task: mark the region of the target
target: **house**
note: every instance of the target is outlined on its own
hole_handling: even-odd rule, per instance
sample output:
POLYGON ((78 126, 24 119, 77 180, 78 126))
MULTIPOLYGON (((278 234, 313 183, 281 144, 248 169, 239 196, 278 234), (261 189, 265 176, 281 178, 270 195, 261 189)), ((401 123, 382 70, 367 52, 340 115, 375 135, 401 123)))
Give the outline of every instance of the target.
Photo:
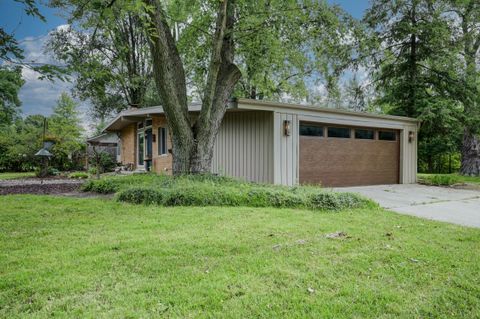
MULTIPOLYGON (((321 184, 325 186, 344 186, 405 183, 416 183, 417 161, 417 134, 419 123, 416 119, 394 116, 363 113, 328 108, 245 99, 239 99, 229 103, 216 142, 211 173, 223 174, 251 181, 288 185, 303 184, 321 184)), ((172 163, 171 142, 164 113, 161 107, 150 107, 123 111, 108 124, 104 131, 118 133, 121 141, 120 159, 123 164, 130 164, 139 169, 146 169, 161 173, 171 173, 172 163)), ((200 111, 201 105, 193 103, 188 107, 193 116, 200 111)))
MULTIPOLYGON (((112 132, 107 132, 100 134, 87 139, 87 154, 92 154, 94 147, 97 152, 105 152, 109 154, 115 162, 121 162, 119 145, 120 139, 116 133, 112 132)), ((88 162, 87 165, 88 168, 88 162)))

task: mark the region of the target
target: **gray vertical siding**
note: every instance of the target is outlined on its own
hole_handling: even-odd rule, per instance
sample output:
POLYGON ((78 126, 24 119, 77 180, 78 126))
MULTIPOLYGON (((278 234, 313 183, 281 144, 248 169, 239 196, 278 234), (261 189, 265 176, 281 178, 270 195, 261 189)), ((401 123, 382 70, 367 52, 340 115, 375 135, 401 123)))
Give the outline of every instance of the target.
POLYGON ((272 112, 260 111, 246 111, 230 112, 226 114, 216 140, 212 164, 212 173, 236 177, 250 181, 272 183, 286 185, 296 185, 299 181, 299 121, 306 121, 357 126, 400 129, 400 183, 415 183, 417 168, 417 128, 415 124, 385 119, 374 119, 338 114, 323 114, 303 112, 286 112, 276 111, 272 112), (290 137, 284 135, 284 120, 290 121, 291 129, 290 137), (408 141, 409 130, 415 132, 415 139, 412 143, 408 141))
POLYGON ((249 181, 272 183, 273 181, 273 129, 273 112, 253 111, 251 112, 229 112, 225 115, 216 140, 212 163, 212 172, 218 174, 240 178, 249 181))
POLYGON ((418 131, 416 126, 405 126, 403 130, 401 130, 400 137, 400 183, 405 184, 414 183, 416 182, 417 166, 417 156, 418 158, 417 149, 418 131), (409 131, 411 131, 415 133, 414 141, 409 143, 408 139, 409 131))
POLYGON ((298 166, 299 142, 298 125, 299 123, 297 114, 280 113, 276 112, 274 115, 274 181, 275 184, 290 185, 298 184, 298 166), (290 127, 291 129, 290 136, 285 136, 284 131, 284 121, 290 121, 290 127))

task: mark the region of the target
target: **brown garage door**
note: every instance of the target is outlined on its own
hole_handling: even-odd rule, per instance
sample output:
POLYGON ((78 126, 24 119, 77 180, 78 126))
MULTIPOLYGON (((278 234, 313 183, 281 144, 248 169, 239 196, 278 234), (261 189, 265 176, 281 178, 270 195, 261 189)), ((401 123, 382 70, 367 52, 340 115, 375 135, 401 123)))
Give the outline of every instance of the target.
POLYGON ((362 128, 331 126, 327 124, 302 123, 300 125, 300 166, 299 171, 301 184, 320 184, 326 186, 350 186, 361 185, 394 184, 399 182, 399 131, 384 129, 362 128))

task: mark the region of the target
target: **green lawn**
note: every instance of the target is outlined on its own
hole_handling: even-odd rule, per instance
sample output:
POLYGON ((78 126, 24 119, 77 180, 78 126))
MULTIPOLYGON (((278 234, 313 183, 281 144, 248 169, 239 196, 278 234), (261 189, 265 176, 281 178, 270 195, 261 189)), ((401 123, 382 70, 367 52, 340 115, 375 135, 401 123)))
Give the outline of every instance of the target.
POLYGON ((330 213, 307 210, 234 207, 164 207, 133 205, 97 199, 82 199, 24 195, 0 197, 0 318, 33 318, 60 317, 67 318, 143 318, 164 316, 170 318, 411 318, 480 318, 480 230, 423 220, 387 212, 377 208, 330 213), (325 235, 338 231, 347 233, 347 238, 327 239, 325 235))
POLYGON ((21 178, 34 177, 36 173, 32 172, 6 172, 4 173, 0 173, 0 180, 4 180, 17 179, 21 178))
POLYGON ((477 177, 465 176, 458 174, 454 173, 452 174, 417 174, 417 175, 419 179, 426 178, 431 178, 435 176, 437 176, 441 178, 449 178, 457 183, 463 183, 480 184, 480 177, 477 177))

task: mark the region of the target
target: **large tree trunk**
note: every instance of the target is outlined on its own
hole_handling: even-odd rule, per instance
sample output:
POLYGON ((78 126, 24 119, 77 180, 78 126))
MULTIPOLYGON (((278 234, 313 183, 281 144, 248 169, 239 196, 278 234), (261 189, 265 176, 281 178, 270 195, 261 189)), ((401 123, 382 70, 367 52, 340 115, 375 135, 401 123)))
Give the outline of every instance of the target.
POLYGON ((213 36, 211 57, 201 112, 193 124, 188 113, 185 73, 182 62, 164 12, 160 2, 156 0, 145 0, 155 9, 148 12, 154 33, 150 35, 150 44, 153 62, 153 71, 157 87, 163 102, 163 106, 168 125, 172 133, 173 155, 173 171, 174 175, 193 173, 203 173, 210 172, 214 143, 228 103, 228 99, 241 75, 240 71, 233 62, 234 54, 233 34, 234 14, 233 0, 224 0, 219 2, 217 14, 215 32, 213 36))
POLYGON ((226 106, 236 84, 240 78, 241 73, 237 66, 233 63, 234 55, 233 31, 234 21, 234 9, 232 0, 224 0, 224 3, 220 3, 217 15, 216 30, 214 35, 212 53, 206 87, 202 104, 202 109, 194 127, 195 141, 195 146, 191 162, 191 172, 196 173, 203 173, 210 172, 215 140, 226 110, 226 106))
POLYGON ((461 169, 460 171, 462 175, 476 176, 480 176, 480 142, 478 121, 480 117, 480 112, 478 102, 478 89, 477 84, 478 74, 476 60, 477 54, 480 48, 480 33, 475 33, 475 29, 471 25, 476 23, 477 18, 473 13, 477 12, 478 4, 473 0, 467 3, 466 10, 462 16, 462 22, 463 40, 465 63, 465 92, 463 98, 464 111, 466 122, 461 152, 461 169))
POLYGON ((461 167, 460 171, 462 175, 473 176, 480 176, 480 139, 476 136, 467 130, 465 130, 463 140, 461 152, 462 154, 461 163, 461 167))

